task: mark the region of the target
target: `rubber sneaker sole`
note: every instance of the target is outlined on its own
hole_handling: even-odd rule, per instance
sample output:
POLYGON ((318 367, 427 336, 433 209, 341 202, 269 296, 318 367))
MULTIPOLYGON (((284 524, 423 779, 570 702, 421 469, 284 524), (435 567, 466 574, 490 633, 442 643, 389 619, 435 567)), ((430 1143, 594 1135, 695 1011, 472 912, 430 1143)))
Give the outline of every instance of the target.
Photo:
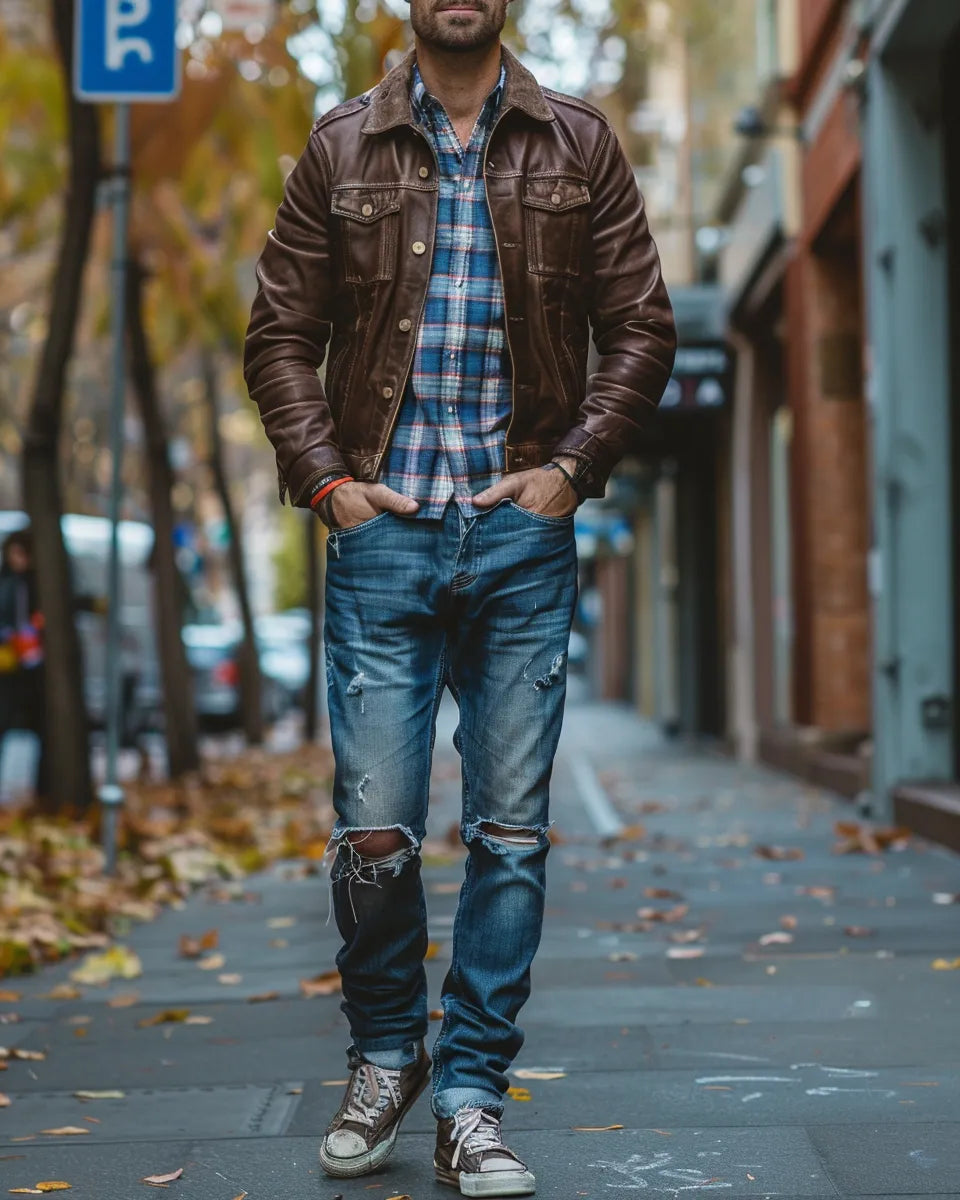
POLYGON ((469 1197, 487 1197, 496 1198, 534 1195, 536 1191, 535 1175, 528 1171, 517 1172, 509 1171, 467 1174, 463 1172, 447 1170, 434 1162, 436 1177, 439 1182, 459 1189, 461 1195, 469 1197))
POLYGON ((378 1169, 387 1159, 395 1147, 396 1139, 402 1122, 426 1087, 430 1077, 429 1067, 423 1079, 415 1091, 409 1098, 388 1136, 364 1154, 348 1158, 339 1158, 326 1153, 326 1137, 324 1137, 319 1153, 319 1162, 326 1174, 334 1178, 356 1178, 370 1173, 378 1169))

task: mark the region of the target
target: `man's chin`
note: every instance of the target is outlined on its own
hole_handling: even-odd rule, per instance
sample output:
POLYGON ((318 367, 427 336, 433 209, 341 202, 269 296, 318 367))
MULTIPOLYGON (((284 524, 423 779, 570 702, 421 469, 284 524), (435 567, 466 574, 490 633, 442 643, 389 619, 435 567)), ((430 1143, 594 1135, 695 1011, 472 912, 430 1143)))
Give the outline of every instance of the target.
POLYGON ((488 29, 483 31, 467 28, 455 29, 446 29, 441 33, 435 33, 421 38, 427 45, 436 50, 451 53, 468 53, 489 48, 498 41, 499 34, 488 29))

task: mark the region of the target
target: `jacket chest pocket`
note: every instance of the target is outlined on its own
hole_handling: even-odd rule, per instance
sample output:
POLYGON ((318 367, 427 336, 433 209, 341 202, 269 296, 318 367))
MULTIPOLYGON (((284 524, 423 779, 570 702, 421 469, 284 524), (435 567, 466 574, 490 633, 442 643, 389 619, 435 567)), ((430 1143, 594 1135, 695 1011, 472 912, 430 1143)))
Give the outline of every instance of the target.
POLYGON ((393 279, 396 267, 398 230, 400 207, 399 188, 335 188, 332 196, 331 211, 338 219, 344 276, 345 280, 352 283, 366 283, 393 279))
POLYGON ((529 178, 524 182, 523 203, 528 270, 536 274, 576 276, 581 274, 583 242, 586 231, 590 198, 587 184, 581 180, 560 176, 529 178))

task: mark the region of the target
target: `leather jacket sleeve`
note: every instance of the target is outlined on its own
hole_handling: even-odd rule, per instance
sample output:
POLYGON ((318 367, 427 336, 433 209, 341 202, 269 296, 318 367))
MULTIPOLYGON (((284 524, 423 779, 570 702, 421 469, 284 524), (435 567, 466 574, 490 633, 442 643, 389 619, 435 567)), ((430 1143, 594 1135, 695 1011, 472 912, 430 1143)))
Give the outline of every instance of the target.
POLYGON ((644 206, 631 168, 614 133, 607 129, 590 173, 593 268, 593 285, 589 315, 599 360, 596 372, 589 377, 576 424, 559 442, 553 454, 572 455, 584 464, 577 472, 579 485, 586 496, 602 496, 608 476, 618 461, 636 444, 638 435, 659 403, 670 376, 676 349, 676 334, 672 309, 662 278, 658 253, 646 221, 644 206))
POLYGON ((250 394, 259 409, 264 429, 276 452, 282 499, 286 486, 294 505, 308 500, 311 484, 322 475, 344 467, 336 437, 336 430, 319 373, 330 334, 331 291, 334 274, 330 266, 329 215, 329 169, 315 133, 287 180, 282 203, 257 266, 258 287, 246 336, 244 355, 244 374, 250 394))

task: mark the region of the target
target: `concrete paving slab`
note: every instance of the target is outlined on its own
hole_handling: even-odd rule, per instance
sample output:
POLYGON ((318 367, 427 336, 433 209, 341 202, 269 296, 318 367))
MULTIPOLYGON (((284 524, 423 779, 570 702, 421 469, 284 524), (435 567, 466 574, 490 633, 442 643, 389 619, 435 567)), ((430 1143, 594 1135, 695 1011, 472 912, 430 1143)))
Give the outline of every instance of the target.
POLYGON ((248 1085, 130 1089, 123 1098, 83 1101, 68 1092, 9 1093, 13 1102, 5 1112, 0 1130, 0 1145, 14 1145, 14 1139, 36 1135, 53 1140, 68 1140, 76 1135, 43 1135, 42 1130, 75 1127, 89 1130, 82 1138, 92 1144, 131 1140, 175 1140, 186 1137, 205 1138, 252 1136, 277 1136, 284 1132, 299 1099, 302 1084, 296 1080, 274 1086, 248 1085))
MULTIPOLYGON (((828 1172, 841 1194, 878 1195, 922 1195, 941 1193, 960 1196, 960 1123, 953 1121, 936 1121, 929 1124, 893 1124, 809 1128, 809 1135, 828 1172)), ((954 1116, 959 1112, 955 1104, 943 1104, 941 1116, 954 1116)))
MULTIPOLYGON (((204 1200, 230 1200, 245 1191, 251 1200, 330 1200, 410 1195, 420 1199, 448 1197, 453 1193, 435 1182, 432 1169, 434 1136, 401 1133, 397 1148, 382 1171, 355 1181, 331 1181, 317 1168, 317 1136, 157 1144, 145 1142, 105 1147, 19 1146, 23 1158, 9 1165, 11 1186, 29 1186, 41 1178, 69 1181, 78 1200, 129 1200, 144 1174, 184 1168, 183 1178, 174 1185, 177 1194, 204 1200)), ((538 1175, 538 1195, 546 1200, 570 1200, 579 1195, 616 1197, 633 1190, 676 1198, 680 1192, 720 1192, 724 1197, 757 1196, 836 1196, 803 1130, 739 1130, 629 1130, 600 1133, 559 1132, 517 1133, 509 1141, 538 1175)))

